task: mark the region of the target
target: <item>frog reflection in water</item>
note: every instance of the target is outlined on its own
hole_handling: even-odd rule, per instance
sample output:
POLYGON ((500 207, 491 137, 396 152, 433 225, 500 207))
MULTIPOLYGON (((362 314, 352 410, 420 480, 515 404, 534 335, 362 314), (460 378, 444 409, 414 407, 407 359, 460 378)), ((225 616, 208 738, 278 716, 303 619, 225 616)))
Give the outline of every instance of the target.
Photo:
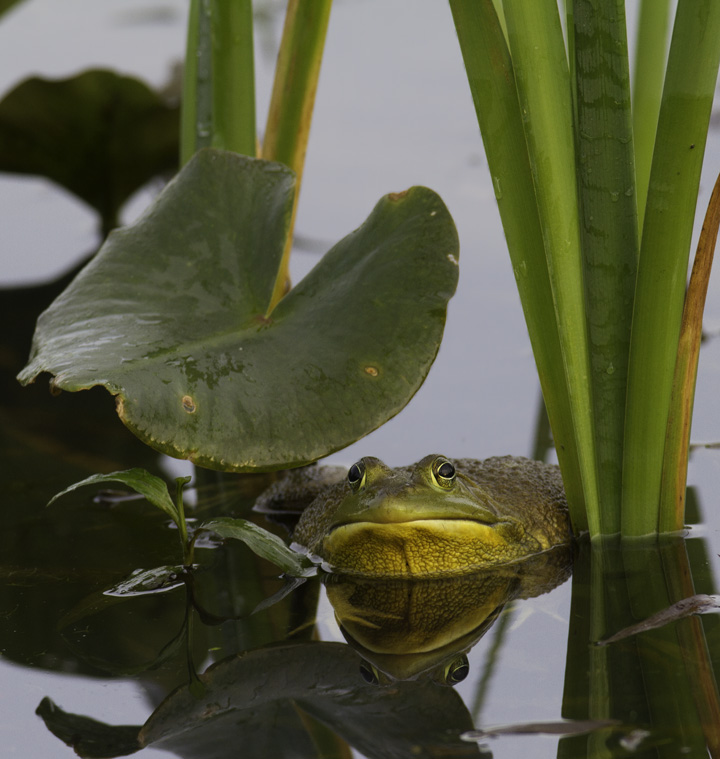
POLYGON ((453 460, 433 454, 411 466, 391 469, 376 458, 364 457, 348 470, 318 466, 292 472, 263 496, 258 505, 260 511, 274 511, 293 502, 304 509, 293 535, 294 544, 321 558, 331 572, 324 581, 343 635, 362 657, 361 673, 367 681, 378 682, 429 677, 453 685, 468 675, 467 652, 487 631, 510 599, 531 597, 548 591, 567 578, 569 572, 571 531, 561 477, 558 467, 511 456, 483 460, 453 460))

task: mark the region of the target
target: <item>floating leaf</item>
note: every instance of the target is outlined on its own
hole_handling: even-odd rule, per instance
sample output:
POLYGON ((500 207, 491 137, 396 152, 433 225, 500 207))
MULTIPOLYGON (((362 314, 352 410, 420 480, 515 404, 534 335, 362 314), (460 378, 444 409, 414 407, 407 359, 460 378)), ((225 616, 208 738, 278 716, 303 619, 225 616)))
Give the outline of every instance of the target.
POLYGON ((219 470, 252 471, 299 466, 346 446, 399 412, 421 385, 435 357, 444 327, 446 306, 457 285, 458 240, 453 221, 438 195, 421 186, 382 199, 362 226, 335 246, 303 281, 285 296, 271 314, 266 313, 288 231, 294 191, 293 173, 281 165, 212 149, 198 152, 134 227, 114 232, 92 262, 39 319, 31 361, 18 378, 27 384, 45 370, 55 375, 54 386, 74 391, 101 385, 117 396, 118 415, 138 437, 162 452, 219 470))
POLYGON ((153 568, 148 570, 137 570, 128 578, 102 592, 108 596, 123 597, 163 592, 175 589, 177 587, 184 585, 183 575, 185 568, 181 565, 173 565, 153 568))
POLYGON ((316 567, 309 559, 293 551, 277 536, 247 520, 224 517, 204 522, 199 529, 212 531, 224 538, 230 538, 239 540, 245 543, 254 553, 271 562, 288 574, 297 577, 305 577, 315 573, 316 567))
POLYGON ((157 175, 174 171, 177 165, 179 115, 178 108, 167 104, 160 95, 141 81, 104 70, 91 70, 64 80, 49 80, 36 77, 25 80, 6 95, 0 104, 0 171, 42 175, 56 182, 79 197, 99 212, 109 226, 128 197, 157 175))
POLYGON ((53 503, 62 496, 83 486, 109 482, 121 482, 142 495, 152 504, 163 511, 177 524, 179 520, 178 512, 170 496, 166 483, 161 479, 140 468, 136 468, 107 474, 96 474, 70 486, 53 497, 48 505, 53 503))

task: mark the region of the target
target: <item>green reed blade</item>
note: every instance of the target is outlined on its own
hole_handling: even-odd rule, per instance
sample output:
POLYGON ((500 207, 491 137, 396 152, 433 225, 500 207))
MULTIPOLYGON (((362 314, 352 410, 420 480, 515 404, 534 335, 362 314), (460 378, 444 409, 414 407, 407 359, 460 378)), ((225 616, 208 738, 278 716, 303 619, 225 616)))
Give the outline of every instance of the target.
POLYGON ((642 0, 637 28, 635 66, 633 76, 633 121, 638 218, 641 230, 646 202, 649 178, 661 101, 667 53, 667 46, 670 18, 670 0, 642 0))
POLYGON ((634 308, 629 367, 623 481, 623 533, 629 535, 649 534, 657 530, 666 430, 685 289, 689 251, 701 169, 720 56, 720 4, 715 0, 679 0, 669 56, 650 179, 641 246, 634 308))
POLYGON ((210 146, 212 125, 212 73, 210 19, 208 7, 200 0, 191 0, 189 15, 184 74, 181 116, 180 163, 183 167, 198 149, 210 146))
POLYGON ((241 0, 231 3, 192 0, 189 14, 182 101, 180 163, 183 167, 196 151, 205 147, 214 146, 254 157, 256 153, 256 141, 252 9, 251 0, 241 0))
POLYGON ((186 54, 183 73, 183 81, 180 132, 180 167, 184 166, 195 152, 197 108, 196 104, 198 64, 197 48, 199 17, 199 0, 191 0, 189 13, 186 46, 186 54))
POLYGON ((212 146, 252 157, 256 156, 256 120, 255 107, 252 0, 234 0, 230 3, 223 0, 212 0, 211 12, 212 66, 212 146))
POLYGON ((574 30, 577 124, 577 179, 581 215, 580 226, 584 260, 587 319, 591 353, 591 375, 599 494, 605 534, 619 532, 626 386, 632 305, 639 244, 637 222, 630 94, 630 81, 625 23, 624 0, 575 0, 574 30))
POLYGON ((595 461, 588 336, 586 330, 583 273, 577 200, 572 98, 564 40, 556 0, 539 0, 529 3, 518 0, 506 0, 504 6, 518 95, 536 194, 561 346, 590 531, 594 535, 604 530, 599 507, 595 461))
POLYGON ((512 65, 502 29, 491 0, 449 0, 481 131, 500 213, 549 417, 576 530, 587 529, 581 480, 568 393, 541 228, 512 65))
POLYGON ((659 531, 675 531, 683 529, 686 484, 692 415, 702 330, 703 314, 720 222, 720 177, 718 177, 710 201, 701 233, 683 310, 681 331, 668 422, 667 441, 665 446, 659 524, 659 531))
MULTIPOLYGON (((316 0, 309 2, 290 0, 288 5, 262 149, 262 158, 283 163, 295 171, 297 178, 296 209, 319 74, 332 0, 316 0)), ((269 311, 275 306, 287 289, 288 266, 292 243, 292 232, 286 247, 269 311)))

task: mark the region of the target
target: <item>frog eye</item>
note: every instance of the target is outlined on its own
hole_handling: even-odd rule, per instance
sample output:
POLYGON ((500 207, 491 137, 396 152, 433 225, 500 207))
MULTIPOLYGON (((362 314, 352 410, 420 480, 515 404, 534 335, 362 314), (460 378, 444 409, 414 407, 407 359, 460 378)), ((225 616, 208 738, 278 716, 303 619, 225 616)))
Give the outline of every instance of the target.
POLYGON ((454 482, 456 475, 455 467, 450 461, 443 457, 438 457, 433 464, 432 469, 435 480, 438 485, 445 488, 451 488, 454 482))
POLYGON ((360 673, 364 681, 369 684, 375 685, 379 683, 379 678, 375 669, 373 666, 367 663, 368 662, 362 661, 359 667, 360 673))
POLYGON ((365 466, 362 460, 350 466, 347 477, 349 483, 353 490, 358 490, 364 482, 365 476, 365 466))
POLYGON ((454 685, 464 680, 469 673, 469 663, 466 655, 463 655, 456 659, 448 666, 445 674, 446 682, 451 685, 454 685))

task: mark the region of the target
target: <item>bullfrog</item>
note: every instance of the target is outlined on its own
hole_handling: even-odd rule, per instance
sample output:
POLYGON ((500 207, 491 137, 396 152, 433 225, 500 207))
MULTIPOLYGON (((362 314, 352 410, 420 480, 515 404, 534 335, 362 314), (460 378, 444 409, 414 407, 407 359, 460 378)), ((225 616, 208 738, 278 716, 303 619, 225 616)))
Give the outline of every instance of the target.
MULTIPOLYGON (((295 547, 320 558, 329 570, 358 577, 407 579, 457 576, 482 569, 510 564, 571 541, 571 528, 559 467, 520 457, 504 456, 484 460, 454 459, 432 453, 411 466, 391 468, 375 457, 364 457, 350 467, 344 476, 334 467, 326 486, 321 466, 308 478, 315 499, 304 510, 292 535, 295 547)), ((263 504, 277 500, 277 492, 268 494, 263 504)), ((289 490, 299 490, 299 474, 289 490)))

